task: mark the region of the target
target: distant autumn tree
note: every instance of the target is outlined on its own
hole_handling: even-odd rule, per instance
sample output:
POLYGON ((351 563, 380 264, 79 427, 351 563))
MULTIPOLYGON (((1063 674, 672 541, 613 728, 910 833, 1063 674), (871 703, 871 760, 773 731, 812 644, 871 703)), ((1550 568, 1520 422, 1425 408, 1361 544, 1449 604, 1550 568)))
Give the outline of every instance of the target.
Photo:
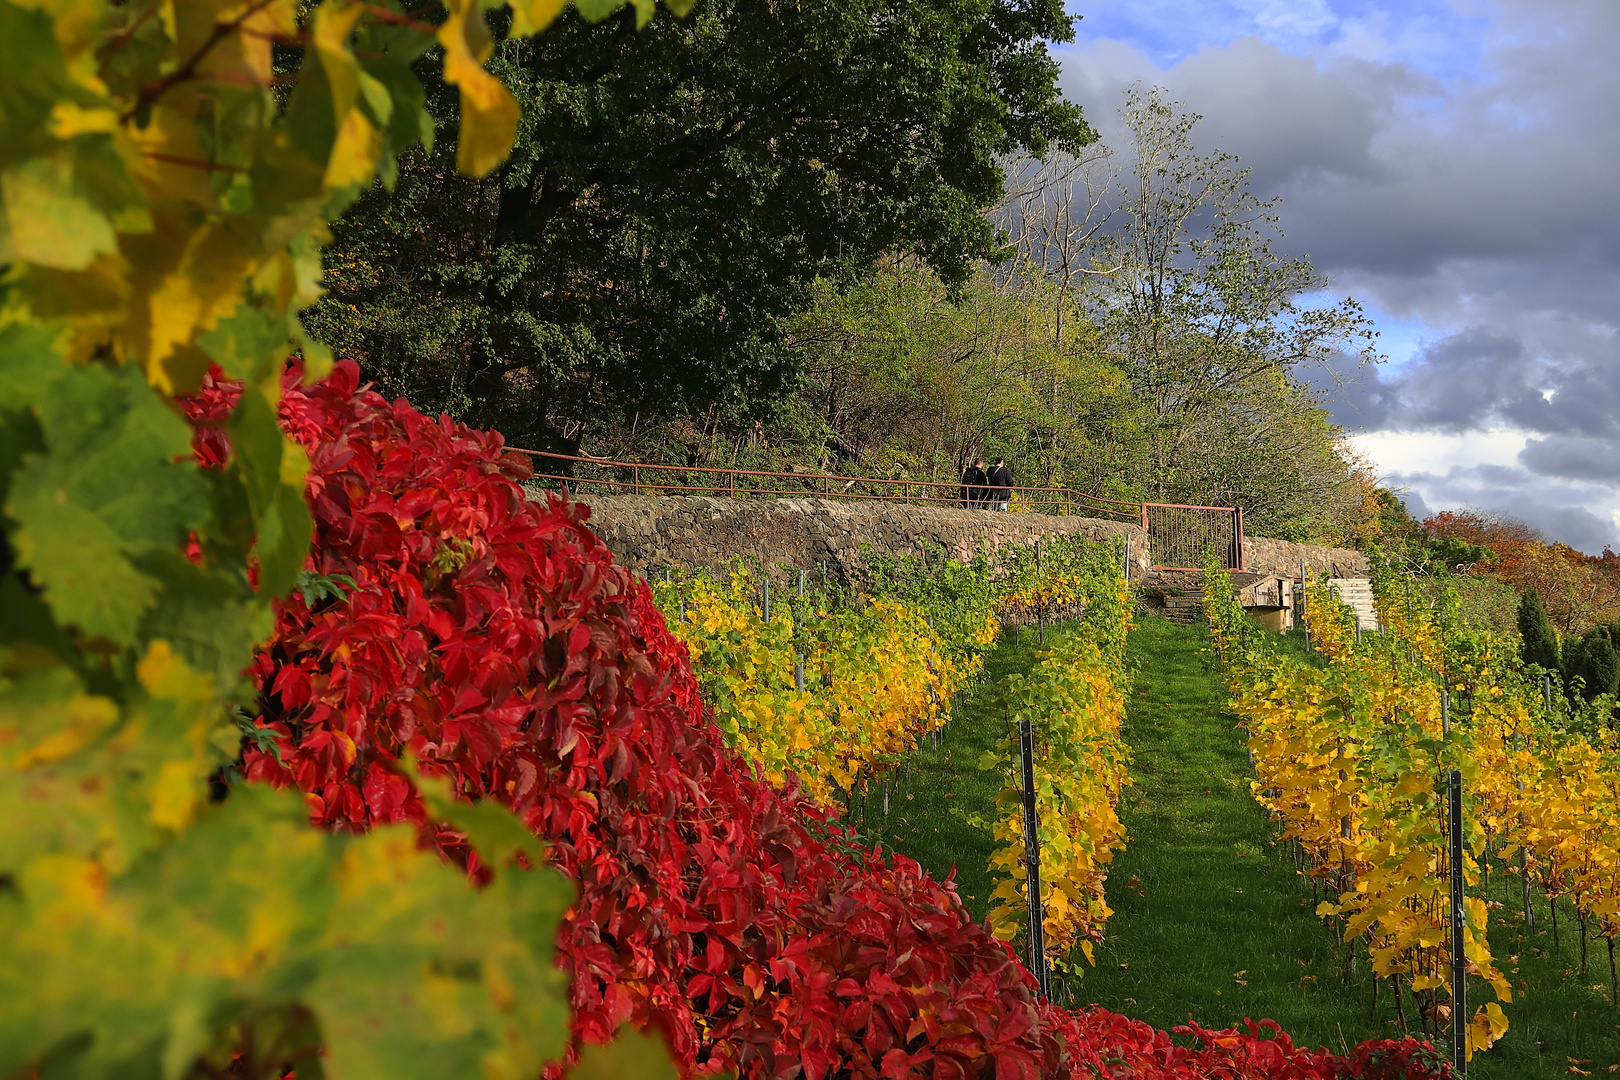
POLYGON ((1554 542, 1523 520, 1475 508, 1433 514, 1422 523, 1424 533, 1434 540, 1455 539, 1482 546, 1494 556, 1482 571, 1521 590, 1534 589, 1543 601, 1549 621, 1565 636, 1578 635, 1598 625, 1620 619, 1620 560, 1609 557, 1590 557, 1563 543, 1554 542))

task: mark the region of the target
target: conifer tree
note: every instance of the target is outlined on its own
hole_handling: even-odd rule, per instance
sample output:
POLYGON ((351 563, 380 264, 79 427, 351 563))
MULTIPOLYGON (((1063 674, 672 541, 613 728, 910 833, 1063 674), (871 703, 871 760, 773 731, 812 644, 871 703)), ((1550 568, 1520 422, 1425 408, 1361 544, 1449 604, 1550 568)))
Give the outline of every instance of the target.
POLYGON ((1523 642, 1521 655, 1524 662, 1538 665, 1553 671, 1560 671, 1559 644, 1556 632, 1550 622, 1540 596, 1534 588, 1528 588, 1522 594, 1517 614, 1518 628, 1523 642))

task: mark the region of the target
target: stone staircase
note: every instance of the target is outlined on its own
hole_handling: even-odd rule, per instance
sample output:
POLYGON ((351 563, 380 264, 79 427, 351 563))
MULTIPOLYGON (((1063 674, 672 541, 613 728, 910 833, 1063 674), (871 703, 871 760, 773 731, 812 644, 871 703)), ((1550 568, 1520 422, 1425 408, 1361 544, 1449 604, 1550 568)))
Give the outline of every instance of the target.
POLYGON ((1187 571, 1154 569, 1142 580, 1144 604, 1176 624, 1187 625, 1203 621, 1202 597, 1203 575, 1201 571, 1187 571))
POLYGON ((1164 615, 1169 621, 1182 625, 1188 625, 1201 622, 1205 619, 1201 593, 1188 595, 1167 597, 1165 601, 1164 615))
MULTIPOLYGON (((1202 605, 1203 573, 1199 571, 1153 569, 1142 580, 1142 596, 1144 605, 1174 622, 1185 625, 1204 621, 1202 605)), ((1229 577, 1240 603, 1265 625, 1280 631, 1288 624, 1283 617, 1285 608, 1291 608, 1292 583, 1288 580, 1250 572, 1232 572, 1229 577), (1269 617, 1276 625, 1271 625, 1265 620, 1269 617)), ((1371 594, 1365 579, 1334 579, 1333 583, 1347 602, 1359 610, 1371 611, 1371 594)), ((1363 627, 1367 626, 1367 615, 1363 613, 1363 627)))

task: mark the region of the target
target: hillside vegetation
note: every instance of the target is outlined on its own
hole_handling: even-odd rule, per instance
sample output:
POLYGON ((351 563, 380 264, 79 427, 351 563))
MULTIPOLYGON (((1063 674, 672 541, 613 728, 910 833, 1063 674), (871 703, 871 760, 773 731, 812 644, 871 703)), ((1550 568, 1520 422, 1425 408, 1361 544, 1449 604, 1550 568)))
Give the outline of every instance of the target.
MULTIPOLYGON (((308 326, 391 394, 502 430, 518 446, 626 460, 955 481, 975 458, 1006 457, 1019 484, 1065 486, 1110 498, 1242 506, 1257 534, 1341 543, 1362 538, 1377 515, 1375 478, 1324 412, 1318 376, 1330 360, 1377 361, 1376 334, 1352 297, 1323 300, 1331 284, 1304 258, 1278 252, 1277 201, 1258 198, 1236 158, 1193 148, 1197 117, 1158 91, 1133 87, 1121 104, 1130 142, 1110 150, 1035 84, 1007 98, 1002 132, 961 142, 928 121, 908 161, 854 137, 859 110, 900 107, 858 84, 861 70, 830 54, 796 54, 791 66, 816 94, 739 107, 740 141, 721 157, 684 149, 718 117, 660 105, 636 132, 634 161, 586 146, 639 91, 551 53, 498 48, 496 68, 518 94, 550 110, 520 130, 516 157, 487 181, 453 177, 427 150, 403 154, 395 193, 371 192, 336 225, 321 302, 306 316, 308 326), (780 111, 803 110, 792 131, 827 124, 821 141, 779 137, 780 111), (648 179, 643 161, 666 159, 694 184, 648 179), (903 173, 929 179, 917 191, 872 184, 868 177, 903 173), (740 205, 727 194, 743 182, 755 193, 740 205), (811 197, 809 175, 828 185, 811 197)), ((735 34, 763 42, 796 29, 765 26, 750 3, 701 11, 690 28, 659 14, 636 42, 611 46, 663 66, 677 38, 690 35, 701 50, 667 75, 690 92, 740 94, 764 77, 708 53, 735 34)), ((610 29, 565 22, 581 46, 609 51, 610 29)))

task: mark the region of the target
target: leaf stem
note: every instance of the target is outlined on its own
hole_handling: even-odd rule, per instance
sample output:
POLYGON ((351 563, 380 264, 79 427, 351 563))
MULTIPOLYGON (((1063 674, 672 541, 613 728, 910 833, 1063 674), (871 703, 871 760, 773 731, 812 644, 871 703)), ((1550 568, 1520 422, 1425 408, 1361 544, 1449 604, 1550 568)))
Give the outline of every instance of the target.
POLYGON ((134 103, 119 119, 126 123, 150 107, 164 94, 177 85, 194 77, 197 68, 205 57, 223 40, 240 29, 244 23, 269 5, 274 0, 257 0, 235 18, 225 23, 216 23, 211 33, 198 49, 175 71, 143 87, 134 103))

